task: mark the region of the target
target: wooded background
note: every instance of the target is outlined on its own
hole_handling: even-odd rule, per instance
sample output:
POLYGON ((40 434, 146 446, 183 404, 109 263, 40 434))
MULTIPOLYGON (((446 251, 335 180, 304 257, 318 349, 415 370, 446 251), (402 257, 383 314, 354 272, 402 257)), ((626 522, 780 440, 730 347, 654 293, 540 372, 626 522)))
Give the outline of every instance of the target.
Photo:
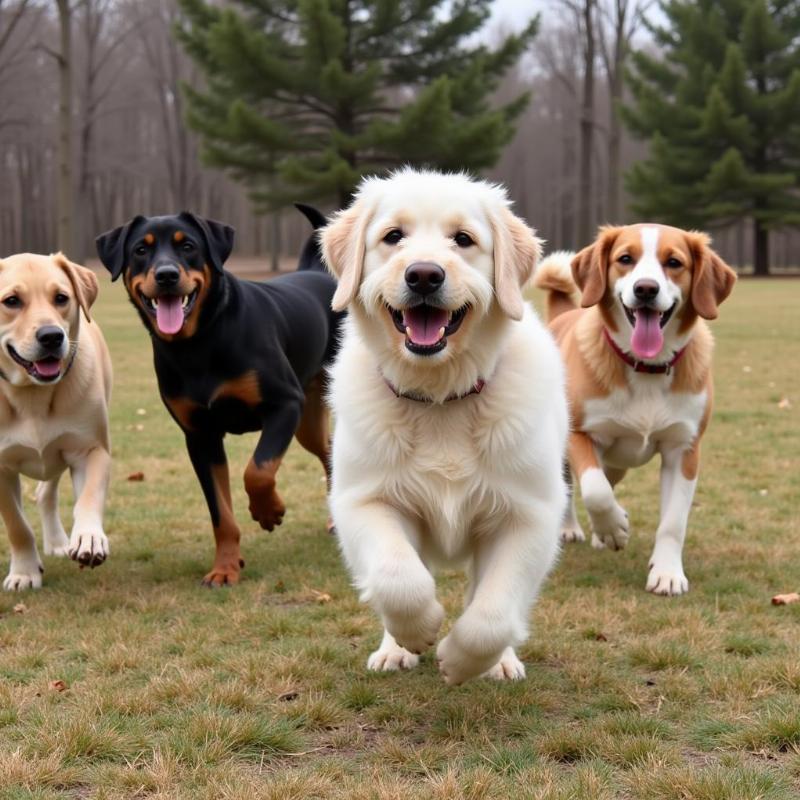
MULTIPOLYGON (((94 256, 93 237, 138 213, 157 214, 187 209, 231 223, 237 230, 237 255, 294 255, 307 233, 307 223, 291 207, 274 214, 256 213, 245 188, 222 171, 202 166, 200 137, 187 127, 183 84, 202 89, 205 78, 174 35, 181 11, 177 0, 0 0, 0 255, 21 251, 48 252, 64 246, 77 261, 94 256)), ((633 48, 657 55, 660 47, 643 22, 660 22, 662 10, 651 0, 552 0, 530 4, 530 13, 510 19, 496 18, 480 34, 489 45, 500 41, 511 25, 540 13, 538 34, 494 94, 498 106, 529 90, 531 101, 518 120, 517 131, 495 166, 482 173, 507 184, 518 210, 548 242, 548 249, 577 248, 590 241, 598 224, 637 221, 624 188, 623 173, 648 154, 648 143, 633 139, 618 114, 619 102, 631 100, 623 77, 633 48)), ((712 229, 717 248, 730 262, 746 269, 752 262, 752 233, 747 220, 712 229)), ((796 226, 770 232, 772 270, 800 266, 800 234, 796 226)), ((326 211, 335 210, 333 201, 318 204, 326 211)))

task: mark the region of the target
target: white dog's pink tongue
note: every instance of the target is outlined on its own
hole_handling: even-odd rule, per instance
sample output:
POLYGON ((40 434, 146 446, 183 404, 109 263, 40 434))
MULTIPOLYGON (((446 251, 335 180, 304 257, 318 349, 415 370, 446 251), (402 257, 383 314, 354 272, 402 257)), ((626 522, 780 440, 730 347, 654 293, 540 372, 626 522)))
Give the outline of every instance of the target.
POLYGON ((403 311, 403 322, 408 337, 412 343, 425 346, 430 346, 439 342, 442 337, 440 332, 448 323, 448 312, 443 309, 425 305, 420 305, 403 311))
POLYGON ((163 333, 168 334, 174 334, 181 330, 184 320, 183 310, 181 298, 172 296, 163 296, 158 299, 158 304, 156 310, 156 319, 159 330, 163 333))
POLYGON ((60 360, 53 358, 34 362, 37 373, 43 377, 54 377, 60 372, 60 360))
POLYGON ((640 358, 653 358, 660 352, 663 346, 663 333, 660 326, 660 315, 657 311, 647 308, 640 308, 635 310, 635 324, 631 344, 634 354, 640 358))

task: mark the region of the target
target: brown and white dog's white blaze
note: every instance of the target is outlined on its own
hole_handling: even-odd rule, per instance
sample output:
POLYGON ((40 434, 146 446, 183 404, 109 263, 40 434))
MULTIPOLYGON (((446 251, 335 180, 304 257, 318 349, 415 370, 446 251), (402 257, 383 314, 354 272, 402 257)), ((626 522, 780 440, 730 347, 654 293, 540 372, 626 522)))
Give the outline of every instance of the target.
MULTIPOLYGON (((716 318, 719 304, 730 294, 737 276, 711 248, 708 235, 655 224, 601 228, 596 241, 577 254, 555 253, 541 263, 534 284, 548 291, 548 317, 566 363, 572 422, 568 456, 573 480, 577 478, 592 527, 592 545, 621 550, 629 536, 629 517, 614 497, 613 487, 629 469, 647 463, 657 452, 661 456, 661 514, 646 585, 647 591, 674 596, 689 591, 682 560, 683 545, 699 467, 700 440, 711 415, 713 388, 711 372, 712 336, 704 320, 716 318), (580 309, 572 297, 580 289, 580 309)), ((565 541, 584 540, 572 497, 561 533, 565 541)))

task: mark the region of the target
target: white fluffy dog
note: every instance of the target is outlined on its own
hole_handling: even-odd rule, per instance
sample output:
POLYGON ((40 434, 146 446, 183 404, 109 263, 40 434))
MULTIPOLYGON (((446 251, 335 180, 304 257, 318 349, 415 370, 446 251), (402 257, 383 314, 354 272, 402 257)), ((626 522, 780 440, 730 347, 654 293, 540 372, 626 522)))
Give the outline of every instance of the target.
POLYGON ((322 232, 323 256, 340 281, 332 306, 350 311, 340 355, 332 371, 331 397, 336 418, 330 503, 342 550, 363 599, 372 603, 386 625, 382 644, 368 659, 369 669, 390 670, 416 666, 419 653, 433 645, 444 617, 430 568, 440 564, 467 564, 470 576, 465 609, 436 651, 445 680, 453 685, 487 672, 491 677, 517 679, 526 673, 513 648, 526 638, 530 607, 557 554, 561 517, 567 502, 562 469, 568 423, 561 361, 555 343, 520 293, 540 254, 540 240, 510 209, 504 189, 460 175, 404 170, 386 179, 364 179, 352 204, 322 232))

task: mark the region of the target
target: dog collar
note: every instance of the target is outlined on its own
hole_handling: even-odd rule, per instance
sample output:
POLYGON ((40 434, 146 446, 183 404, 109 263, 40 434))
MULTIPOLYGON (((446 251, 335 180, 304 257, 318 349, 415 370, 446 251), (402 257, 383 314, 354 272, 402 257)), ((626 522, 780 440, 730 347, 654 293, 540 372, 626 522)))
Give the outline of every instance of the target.
MULTIPOLYGON (((427 403, 435 402, 430 398, 420 394, 400 392, 389 380, 382 376, 386 384, 396 397, 412 400, 416 402, 427 403)), ((485 379, 478 379, 471 389, 462 394, 454 394, 447 396, 443 402, 449 402, 455 400, 459 400, 474 394, 480 394, 486 384, 485 379)))
POLYGON ((603 332, 607 342, 616 355, 629 366, 633 368, 635 372, 651 374, 669 374, 674 366, 684 354, 688 345, 675 352, 671 360, 660 364, 650 364, 636 359, 631 355, 621 349, 608 332, 607 328, 603 327, 603 332))

